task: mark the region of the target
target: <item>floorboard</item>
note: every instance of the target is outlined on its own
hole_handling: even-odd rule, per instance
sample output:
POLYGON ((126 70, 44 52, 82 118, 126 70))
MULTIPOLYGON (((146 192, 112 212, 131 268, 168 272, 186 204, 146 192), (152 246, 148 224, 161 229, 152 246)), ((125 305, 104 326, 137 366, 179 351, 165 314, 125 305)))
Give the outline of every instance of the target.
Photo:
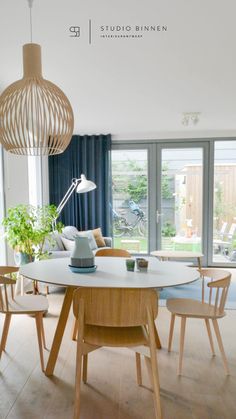
MULTIPOLYGON (((160 307, 157 323, 163 347, 157 354, 160 374, 161 392, 164 419, 236 419, 236 413, 236 341, 235 337, 236 311, 227 310, 227 316, 219 322, 231 373, 229 377, 225 376, 218 349, 216 358, 212 358, 204 322, 192 319, 187 321, 185 349, 183 364, 183 374, 181 378, 176 375, 180 324, 177 318, 173 339, 173 351, 169 354, 167 350, 167 344, 170 316, 165 307, 160 307)), ((70 340, 73 318, 71 313, 62 344, 53 378, 48 378, 41 372, 34 319, 27 316, 13 316, 7 347, 7 352, 3 353, 0 363, 0 419, 68 419, 73 417, 73 405, 76 343, 70 340)), ((127 349, 104 348, 89 354, 88 385, 82 385, 82 394, 81 419, 154 419, 152 395, 144 362, 142 362, 143 386, 139 388, 136 383, 135 362, 134 353, 127 349)), ((44 320, 47 342, 51 344, 64 293, 55 290, 49 295, 50 309, 44 320)), ((0 315, 0 330, 3 323, 3 316, 0 315)))

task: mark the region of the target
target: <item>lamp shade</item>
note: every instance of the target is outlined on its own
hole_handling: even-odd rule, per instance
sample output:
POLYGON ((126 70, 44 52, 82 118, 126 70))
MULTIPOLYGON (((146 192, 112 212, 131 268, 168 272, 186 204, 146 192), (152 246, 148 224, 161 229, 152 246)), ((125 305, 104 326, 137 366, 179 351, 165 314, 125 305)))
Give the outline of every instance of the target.
POLYGON ((83 174, 81 174, 81 181, 77 187, 76 190, 77 193, 83 193, 91 191, 95 189, 96 188, 96 184, 93 182, 89 180, 87 180, 86 176, 83 174))
POLYGON ((26 155, 50 155, 62 153, 66 148, 70 142, 73 131, 74 121, 72 108, 69 101, 63 92, 56 85, 42 77, 41 52, 41 47, 37 44, 30 43, 23 46, 23 67, 24 69, 23 78, 19 80, 7 87, 0 97, 0 141, 6 150, 15 154, 26 155))

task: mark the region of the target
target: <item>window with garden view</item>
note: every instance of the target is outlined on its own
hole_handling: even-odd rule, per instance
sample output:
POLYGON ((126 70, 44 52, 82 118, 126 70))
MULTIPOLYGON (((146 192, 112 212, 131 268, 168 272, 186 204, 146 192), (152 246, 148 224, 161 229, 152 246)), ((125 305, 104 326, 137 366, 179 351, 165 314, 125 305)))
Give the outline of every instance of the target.
POLYGON ((147 150, 112 150, 112 187, 113 197, 112 218, 114 243, 114 247, 126 249, 131 252, 140 253, 146 253, 148 250, 148 222, 147 218, 148 210, 148 190, 147 150))

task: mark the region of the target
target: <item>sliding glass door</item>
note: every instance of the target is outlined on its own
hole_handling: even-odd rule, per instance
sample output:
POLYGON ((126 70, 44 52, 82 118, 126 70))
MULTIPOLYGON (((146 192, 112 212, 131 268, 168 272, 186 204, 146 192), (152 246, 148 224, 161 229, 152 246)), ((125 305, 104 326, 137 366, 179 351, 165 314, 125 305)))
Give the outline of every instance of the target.
POLYGON ((158 247, 164 250, 170 250, 193 251, 202 252, 203 210, 203 147, 193 147, 175 147, 161 148, 161 186, 160 190, 161 194, 160 200, 160 208, 157 208, 157 221, 160 227, 160 232, 161 240, 158 247))
POLYGON ((140 253, 148 253, 148 149, 142 148, 138 149, 134 149, 112 150, 112 189, 113 201, 111 211, 112 216, 113 232, 114 247, 126 249, 131 252, 140 253))
POLYGON ((214 166, 214 174, 213 207, 213 244, 212 249, 213 263, 228 264, 236 263, 236 141, 215 141, 214 166))
POLYGON ((112 153, 113 189, 113 229, 115 246, 126 248, 132 252, 144 254, 157 249, 191 251, 200 252, 204 254, 203 264, 210 266, 236 266, 236 140, 222 141, 212 139, 206 140, 173 141, 142 143, 120 143, 114 146, 112 153))

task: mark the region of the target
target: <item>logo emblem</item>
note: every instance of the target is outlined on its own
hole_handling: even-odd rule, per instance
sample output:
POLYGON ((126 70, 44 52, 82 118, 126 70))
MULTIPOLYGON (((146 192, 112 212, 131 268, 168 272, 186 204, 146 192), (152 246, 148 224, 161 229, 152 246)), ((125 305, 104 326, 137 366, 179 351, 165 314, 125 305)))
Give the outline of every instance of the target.
POLYGON ((80 27, 78 26, 71 26, 69 29, 69 30, 71 33, 70 37, 80 37, 80 27))

